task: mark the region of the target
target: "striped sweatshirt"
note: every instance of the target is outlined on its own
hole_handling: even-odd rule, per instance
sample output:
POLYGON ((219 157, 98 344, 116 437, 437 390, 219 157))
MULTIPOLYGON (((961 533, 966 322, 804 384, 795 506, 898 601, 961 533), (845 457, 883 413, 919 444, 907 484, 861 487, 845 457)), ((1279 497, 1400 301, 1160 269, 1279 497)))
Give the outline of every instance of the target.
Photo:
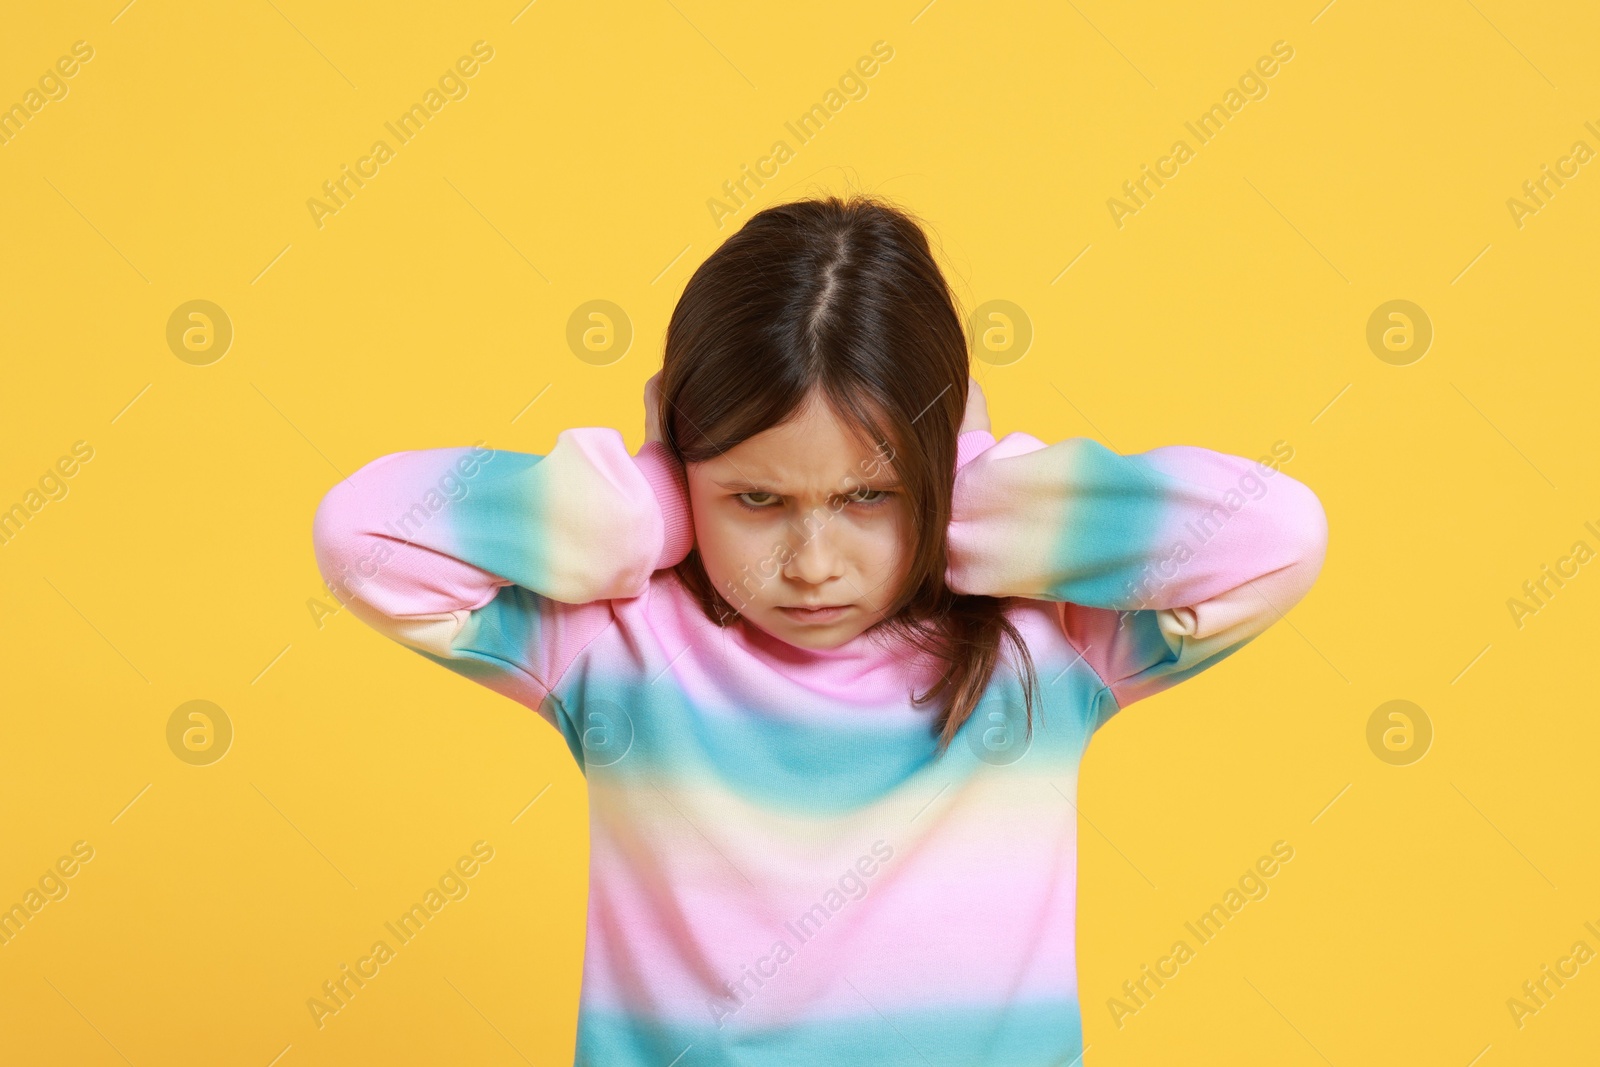
POLYGON ((544 456, 478 447, 405 451, 377 458, 325 494, 313 521, 315 557, 329 589, 368 625, 430 660, 529 707, 557 731, 587 780, 591 858, 575 1064, 591 1067, 977 1067, 1065 1067, 1080 1062, 1083 1036, 1075 969, 1077 774, 1089 737, 1119 711, 1237 653, 1306 594, 1323 562, 1328 528, 1318 497, 1270 463, 1180 444, 1124 456, 1081 436, 1049 445, 1027 434, 961 434, 945 577, 953 591, 1002 597, 1034 660, 1040 688, 1029 730, 1020 674, 1005 655, 975 710, 942 755, 932 725, 938 709, 910 700, 939 678, 937 662, 882 645, 880 627, 828 651, 801 650, 742 622, 716 627, 670 569, 690 551, 694 532, 683 469, 657 441, 631 455, 615 428, 565 429, 544 456))

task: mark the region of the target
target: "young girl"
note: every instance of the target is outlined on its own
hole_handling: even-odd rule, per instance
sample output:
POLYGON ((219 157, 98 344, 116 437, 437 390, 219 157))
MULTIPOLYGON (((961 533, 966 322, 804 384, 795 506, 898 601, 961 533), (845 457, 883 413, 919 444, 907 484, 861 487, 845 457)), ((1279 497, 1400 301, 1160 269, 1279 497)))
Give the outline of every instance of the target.
POLYGON ((587 931, 575 1063, 605 1067, 873 1065, 1067 1067, 1083 1053, 1074 957, 1077 769, 1092 733, 1126 705, 1166 689, 1237 652, 1306 594, 1324 559, 1327 523, 1316 495, 1271 465, 1180 444, 1125 457, 1081 436, 1048 445, 1022 432, 992 437, 955 304, 918 224, 894 207, 862 197, 784 203, 756 214, 694 273, 668 325, 663 372, 647 388, 647 438, 632 456, 615 428, 564 429, 546 456, 473 447, 400 452, 374 460, 326 495, 313 522, 317 561, 331 589, 371 626, 436 662, 533 709, 558 731, 588 780, 591 844, 587 931))

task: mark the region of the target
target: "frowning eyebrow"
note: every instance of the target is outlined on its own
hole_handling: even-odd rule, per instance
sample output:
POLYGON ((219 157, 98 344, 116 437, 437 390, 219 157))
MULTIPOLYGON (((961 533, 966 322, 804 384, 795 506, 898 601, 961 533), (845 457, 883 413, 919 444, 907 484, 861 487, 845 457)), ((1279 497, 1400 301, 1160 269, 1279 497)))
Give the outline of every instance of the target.
MULTIPOLYGON (((855 492, 864 489, 880 491, 892 491, 901 489, 903 484, 898 481, 881 482, 870 479, 858 480, 852 485, 841 487, 840 492, 845 493, 855 492)), ((778 491, 746 480, 736 480, 729 482, 718 481, 714 483, 726 490, 738 493, 751 492, 770 492, 776 495, 786 495, 778 491)))

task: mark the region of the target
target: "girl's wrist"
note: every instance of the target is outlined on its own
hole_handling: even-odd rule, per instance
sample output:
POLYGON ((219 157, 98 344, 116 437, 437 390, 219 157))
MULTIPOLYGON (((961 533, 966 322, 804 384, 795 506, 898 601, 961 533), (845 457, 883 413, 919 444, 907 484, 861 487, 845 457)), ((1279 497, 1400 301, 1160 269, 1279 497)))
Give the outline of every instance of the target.
POLYGON ((676 565, 686 556, 693 542, 693 525, 688 496, 686 475, 681 464, 662 441, 648 438, 632 458, 650 488, 660 508, 664 527, 662 551, 654 566, 655 570, 676 565))
POLYGON ((990 429, 969 429, 961 432, 958 436, 956 469, 959 471, 978 455, 994 445, 996 440, 990 429))

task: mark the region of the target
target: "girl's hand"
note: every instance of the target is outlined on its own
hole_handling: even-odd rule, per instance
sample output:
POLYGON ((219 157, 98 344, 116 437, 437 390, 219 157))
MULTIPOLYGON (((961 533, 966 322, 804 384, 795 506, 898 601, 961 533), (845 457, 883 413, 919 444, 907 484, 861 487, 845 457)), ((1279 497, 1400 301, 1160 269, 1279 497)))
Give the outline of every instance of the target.
POLYGON ((659 422, 659 381, 662 373, 659 371, 644 384, 644 396, 645 418, 646 425, 645 442, 662 440, 659 422))
POLYGON ((969 377, 969 390, 965 412, 958 433, 964 433, 977 430, 992 431, 987 410, 986 399, 981 387, 976 380, 969 377))

